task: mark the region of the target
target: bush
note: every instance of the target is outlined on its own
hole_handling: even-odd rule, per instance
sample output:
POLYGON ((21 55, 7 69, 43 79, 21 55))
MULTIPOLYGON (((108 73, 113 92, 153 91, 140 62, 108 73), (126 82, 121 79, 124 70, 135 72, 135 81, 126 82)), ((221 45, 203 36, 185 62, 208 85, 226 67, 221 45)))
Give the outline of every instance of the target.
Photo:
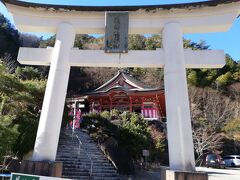
POLYGON ((7 116, 0 116, 0 163, 4 161, 3 160, 4 156, 13 154, 12 153, 12 148, 19 134, 17 131, 17 126, 13 126, 11 122, 12 121, 12 117, 5 115, 7 116))
POLYGON ((100 116, 101 114, 101 118, 102 117, 108 120, 110 120, 110 112, 108 111, 105 111, 101 112, 100 116))
POLYGON ((121 113, 119 110, 113 109, 113 111, 112 109, 110 113, 111 117, 111 120, 115 120, 120 118, 119 117, 121 113))
POLYGON ((134 159, 138 159, 142 154, 142 150, 150 147, 152 142, 150 134, 149 134, 147 122, 144 120, 142 116, 136 113, 125 112, 121 114, 115 110, 110 113, 105 111, 100 114, 92 113, 88 114, 83 117, 82 127, 88 128, 90 133, 92 137, 99 142, 104 142, 107 138, 111 137, 115 138, 119 145, 125 148, 131 155, 134 159), (108 120, 114 115, 114 119, 121 119, 121 125, 117 126, 108 120))
MULTIPOLYGON (((143 118, 141 114, 133 113, 128 111, 121 113, 115 110, 110 113, 106 111, 102 112, 101 114, 91 113, 83 116, 83 120, 81 126, 88 129, 91 137, 102 146, 106 146, 106 142, 110 139, 114 139, 116 145, 111 148, 109 146, 105 147, 108 154, 118 167, 119 171, 120 169, 122 173, 128 173, 133 172, 132 165, 130 165, 127 167, 123 165, 127 159, 130 163, 134 161, 136 162, 142 159, 142 150, 147 148, 150 152, 150 160, 156 162, 160 162, 163 157, 167 155, 162 153, 165 151, 166 139, 164 133, 161 132, 161 130, 153 125, 149 127, 148 122, 143 118), (114 125, 116 118, 120 121, 119 125, 114 125), (124 153, 127 157, 124 159, 116 156, 120 156, 124 153)), ((167 162, 167 160, 165 159, 162 161, 167 162)))

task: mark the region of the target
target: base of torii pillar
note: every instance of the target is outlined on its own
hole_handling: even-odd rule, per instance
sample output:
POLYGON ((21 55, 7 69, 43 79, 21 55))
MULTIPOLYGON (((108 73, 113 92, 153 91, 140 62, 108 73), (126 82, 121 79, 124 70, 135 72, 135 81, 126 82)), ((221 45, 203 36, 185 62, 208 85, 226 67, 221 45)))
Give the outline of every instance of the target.
POLYGON ((171 170, 161 169, 161 180, 208 180, 208 174, 206 173, 200 172, 196 172, 195 170, 195 172, 179 171, 171 170))
POLYGON ((18 172, 19 173, 29 175, 36 175, 41 176, 56 177, 61 178, 62 176, 63 166, 63 162, 56 162, 58 161, 52 162, 42 161, 38 161, 22 160, 21 163, 20 168, 18 172))

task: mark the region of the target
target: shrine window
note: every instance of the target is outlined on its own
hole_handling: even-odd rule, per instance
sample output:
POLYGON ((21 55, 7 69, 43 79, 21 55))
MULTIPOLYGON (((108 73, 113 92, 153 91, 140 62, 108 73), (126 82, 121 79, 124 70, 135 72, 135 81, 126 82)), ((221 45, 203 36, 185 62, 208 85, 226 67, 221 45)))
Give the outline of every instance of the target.
POLYGON ((153 108, 153 105, 144 105, 144 109, 149 109, 153 108))

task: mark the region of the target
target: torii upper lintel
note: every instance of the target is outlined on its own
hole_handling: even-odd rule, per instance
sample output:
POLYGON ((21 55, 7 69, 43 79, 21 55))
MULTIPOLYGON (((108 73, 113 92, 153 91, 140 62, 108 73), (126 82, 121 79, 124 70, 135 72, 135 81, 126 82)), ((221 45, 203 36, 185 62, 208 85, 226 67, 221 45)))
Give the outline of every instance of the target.
POLYGON ((77 34, 104 34, 105 30, 105 11, 129 11, 129 34, 158 34, 162 32, 164 25, 170 21, 178 22, 181 24, 183 33, 194 33, 217 32, 223 32, 228 30, 234 20, 239 14, 240 4, 240 0, 221 0, 215 1, 215 0, 200 2, 180 4, 162 5, 118 6, 77 6, 55 5, 32 3, 14 0, 0 0, 5 4, 9 11, 13 16, 16 25, 20 31, 29 32, 39 32, 56 33, 58 24, 62 22, 63 20, 72 24, 77 34))

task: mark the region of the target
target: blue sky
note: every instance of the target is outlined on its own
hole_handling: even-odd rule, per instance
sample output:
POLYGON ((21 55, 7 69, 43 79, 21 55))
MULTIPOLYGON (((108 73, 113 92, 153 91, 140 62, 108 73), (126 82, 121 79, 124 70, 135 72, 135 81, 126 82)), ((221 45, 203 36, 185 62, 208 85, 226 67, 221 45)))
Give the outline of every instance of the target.
MULTIPOLYGON (((208 45, 210 45, 210 49, 221 49, 225 50, 225 53, 227 53, 231 55, 235 60, 240 60, 240 18, 238 18, 233 24, 231 28, 228 32, 220 33, 216 33, 194 34, 186 34, 183 36, 187 39, 190 39, 195 42, 199 42, 201 40, 205 40, 208 45)), ((148 0, 80 0, 82 1, 76 0, 34 0, 24 0, 30 2, 35 2, 52 4, 56 4, 79 5, 85 5, 104 6, 108 5, 112 6, 119 5, 132 5, 163 4, 184 3, 189 2, 193 2, 204 1, 202 0, 148 0)), ((5 7, 0 3, 0 12, 9 19, 13 23, 14 23, 12 18, 11 17, 8 13, 5 7)), ((38 34, 36 35, 47 37, 50 35, 48 34, 38 34)))

